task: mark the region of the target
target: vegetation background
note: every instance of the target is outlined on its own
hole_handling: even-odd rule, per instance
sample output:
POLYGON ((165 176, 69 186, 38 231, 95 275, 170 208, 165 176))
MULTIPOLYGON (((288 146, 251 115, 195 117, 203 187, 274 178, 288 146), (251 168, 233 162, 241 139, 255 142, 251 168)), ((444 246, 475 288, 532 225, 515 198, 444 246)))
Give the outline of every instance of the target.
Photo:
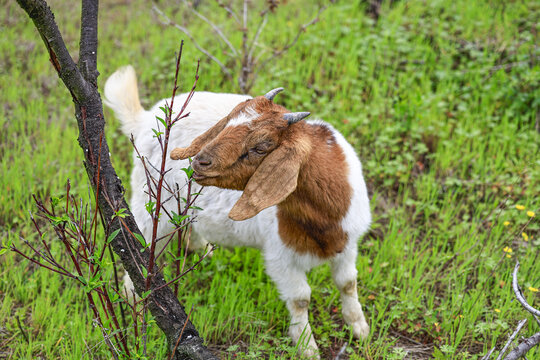
MULTIPOLYGON (((516 258, 521 261, 520 280, 527 300, 536 307, 540 304, 539 217, 540 172, 539 139, 540 72, 538 38, 540 5, 537 1, 453 0, 384 2, 377 22, 366 14, 366 1, 339 1, 331 5, 288 52, 261 71, 250 94, 258 95, 281 85, 287 89, 278 100, 292 111, 306 111, 329 122, 345 134, 362 159, 371 196, 374 219, 372 229, 359 243, 359 295, 372 328, 368 342, 355 342, 341 320, 338 292, 332 283, 328 267, 316 268, 309 277, 313 290, 310 311, 311 323, 324 358, 334 358, 347 343, 343 358, 358 359, 478 359, 493 346, 503 343, 520 319, 530 317, 514 299, 510 279, 516 258)), ((37 237, 29 219, 32 193, 43 199, 62 193, 68 177, 73 192, 88 200, 90 189, 84 172, 70 96, 58 79, 32 23, 14 1, 0 1, 0 236, 19 244, 37 237)), ((225 358, 290 358, 294 351, 287 336, 288 314, 266 274, 258 252, 250 249, 218 249, 213 257, 183 280, 182 300, 188 309, 193 306, 192 320, 211 348, 225 358)), ((110 356, 91 320, 83 292, 76 284, 37 267, 9 252, 0 257, 0 359, 102 359, 110 356)), ((132 63, 138 72, 143 105, 148 107, 171 92, 175 53, 184 34, 161 24, 149 1, 101 0, 98 57, 101 84, 118 67, 132 63)), ((312 19, 319 7, 309 0, 284 1, 271 16, 260 41, 272 48, 293 39, 300 25, 312 19)), ((235 84, 187 41, 183 58, 184 92, 190 89, 198 57, 202 59, 198 91, 239 92, 235 84)), ((173 20, 188 27, 198 42, 225 62, 224 49, 206 24, 173 1, 164 0, 155 2, 173 20)), ((132 148, 107 108, 107 137, 117 171, 128 187, 132 148)), ((69 50, 78 50, 80 6, 76 1, 49 1, 69 50)), ((213 0, 201 0, 198 10, 220 25, 237 45, 241 40, 239 30, 213 0)), ((149 351, 157 358, 165 358, 166 346, 158 331, 153 331, 149 351)), ((539 330, 533 320, 524 329, 529 335, 539 330)), ((250 25, 259 22, 258 13, 250 11, 250 25)), ((539 348, 530 353, 529 360, 540 357, 539 348)))

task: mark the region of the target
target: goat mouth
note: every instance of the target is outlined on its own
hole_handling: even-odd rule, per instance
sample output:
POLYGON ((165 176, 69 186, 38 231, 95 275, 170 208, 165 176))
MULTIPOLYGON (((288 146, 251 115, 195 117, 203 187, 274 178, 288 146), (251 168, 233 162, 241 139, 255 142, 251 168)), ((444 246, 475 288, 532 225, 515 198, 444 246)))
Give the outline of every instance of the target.
POLYGON ((199 173, 195 171, 192 174, 192 176, 193 180, 198 181, 204 180, 205 179, 213 177, 211 176, 207 176, 199 173))

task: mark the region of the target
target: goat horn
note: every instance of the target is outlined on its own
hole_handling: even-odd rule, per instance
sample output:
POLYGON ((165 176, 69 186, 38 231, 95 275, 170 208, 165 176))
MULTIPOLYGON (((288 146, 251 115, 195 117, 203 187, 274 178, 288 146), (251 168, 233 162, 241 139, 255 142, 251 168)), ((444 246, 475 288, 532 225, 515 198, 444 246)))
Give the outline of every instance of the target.
POLYGON ((264 95, 265 98, 272 101, 275 96, 276 95, 280 92, 284 90, 283 86, 278 88, 276 88, 268 92, 268 93, 264 95))
POLYGON ((293 113, 286 113, 283 115, 283 119, 288 121, 289 126, 290 125, 292 124, 300 121, 306 117, 310 115, 310 112, 297 112, 293 113))

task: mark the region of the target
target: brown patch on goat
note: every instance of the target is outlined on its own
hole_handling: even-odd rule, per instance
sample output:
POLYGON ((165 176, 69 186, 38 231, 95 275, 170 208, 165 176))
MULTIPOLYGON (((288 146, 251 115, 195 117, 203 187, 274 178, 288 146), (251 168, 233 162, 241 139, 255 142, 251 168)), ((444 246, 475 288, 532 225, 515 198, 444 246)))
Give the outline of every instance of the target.
POLYGON ((234 220, 244 220, 253 217, 265 208, 278 204, 287 198, 297 187, 297 180, 301 165, 305 156, 297 147, 287 146, 282 143, 281 145, 268 155, 258 167, 249 180, 240 199, 237 202, 229 214, 229 217, 234 220))
POLYGON ((308 310, 307 309, 309 305, 310 301, 309 299, 297 299, 293 301, 292 302, 292 308, 291 310, 296 314, 301 314, 308 310))
MULTIPOLYGON (((277 115, 265 114, 261 117, 272 117, 262 122, 254 122, 251 127, 262 126, 256 133, 263 138, 269 138, 272 134, 275 149, 271 152, 258 164, 256 169, 249 179, 242 195, 229 214, 230 218, 237 221, 247 219, 254 216, 265 208, 278 204, 285 200, 291 193, 297 189, 297 181, 301 167, 304 163, 312 149, 309 137, 302 133, 293 131, 296 125, 288 126, 285 121, 281 119, 281 113, 277 115), (276 117, 284 122, 281 127, 276 127, 276 117)), ((247 138, 247 143, 257 143, 251 141, 247 138)))
POLYGON ((332 257, 344 250, 349 237, 341 228, 341 223, 350 205, 352 190, 348 182, 348 168, 345 157, 330 128, 323 124, 309 124, 303 121, 290 125, 282 117, 288 110, 263 97, 258 97, 237 105, 230 114, 202 135, 195 139, 187 149, 175 149, 175 155, 197 155, 192 165, 199 178, 195 180, 202 185, 210 185, 230 189, 244 190, 242 195, 229 213, 230 218, 238 221, 251 218, 267 207, 277 205, 279 233, 285 245, 301 254, 308 253, 324 258, 332 257), (248 106, 260 115, 250 122, 228 127, 229 121, 240 116, 248 106), (263 146, 268 145, 262 155, 252 154, 253 147, 263 146))
POLYGON ((331 257, 343 251, 347 243, 348 237, 341 227, 341 223, 350 205, 352 190, 348 182, 348 168, 343 151, 336 143, 335 139, 330 129, 324 125, 300 123, 302 133, 311 132, 312 150, 303 165, 299 173, 297 189, 278 205, 279 233, 285 244, 299 253, 310 253, 323 258, 331 257))
POLYGON ((357 295, 357 283, 355 279, 346 283, 341 290, 343 294, 350 296, 354 296, 356 293, 357 295))
MULTIPOLYGON (((287 111, 284 108, 261 96, 253 99, 247 100, 239 104, 225 117, 205 132, 193 140, 189 147, 185 148, 176 148, 171 151, 170 156, 172 160, 182 160, 194 156, 201 151, 204 147, 218 136, 224 129, 230 120, 237 118, 241 113, 245 111, 246 107, 252 107, 257 113, 262 114, 260 120, 265 121, 273 117, 278 113, 287 111)), ((240 136, 238 136, 238 143, 244 139, 240 136)))

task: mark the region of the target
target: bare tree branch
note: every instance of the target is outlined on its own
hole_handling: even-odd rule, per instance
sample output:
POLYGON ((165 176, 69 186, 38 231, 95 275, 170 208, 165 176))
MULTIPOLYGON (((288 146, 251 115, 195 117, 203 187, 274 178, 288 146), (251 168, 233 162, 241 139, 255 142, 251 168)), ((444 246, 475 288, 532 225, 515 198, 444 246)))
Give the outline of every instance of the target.
MULTIPOLYGON (((51 61, 59 76, 72 95, 75 106, 75 113, 79 128, 79 142, 85 157, 85 167, 98 201, 98 205, 106 223, 111 224, 110 231, 126 228, 127 232, 121 231, 122 236, 116 236, 111 242, 114 252, 118 255, 131 278, 139 295, 143 293, 145 286, 145 279, 137 269, 138 265, 130 253, 136 253, 142 258, 143 266, 148 267, 149 254, 132 235, 141 234, 124 199, 124 188, 111 163, 108 145, 104 136, 105 123, 100 95, 97 89, 97 20, 98 0, 83 0, 81 27, 81 63, 84 70, 80 71, 69 54, 50 9, 44 0, 17 0, 19 4, 28 14, 42 38, 49 53, 51 61), (127 209, 123 212, 127 216, 122 219, 115 215, 121 209, 127 209)), ((149 308, 157 324, 166 335, 171 352, 180 337, 174 359, 217 359, 204 346, 198 332, 188 319, 187 315, 170 288, 166 286, 161 287, 165 282, 161 274, 156 272, 150 285, 151 289, 161 288, 149 294, 149 308)))
POLYGON ((170 20, 163 12, 153 5, 154 10, 165 21, 159 20, 163 24, 176 27, 190 38, 199 51, 203 53, 220 66, 224 74, 230 79, 238 73, 236 80, 241 92, 248 93, 255 81, 259 73, 269 63, 286 52, 297 43, 301 35, 310 26, 318 22, 320 15, 328 6, 320 6, 314 18, 300 27, 292 40, 279 49, 268 46, 262 46, 258 41, 268 21, 268 14, 274 11, 278 5, 278 1, 268 1, 263 11, 259 13, 261 19, 252 39, 250 39, 249 22, 249 0, 242 0, 238 13, 219 0, 215 0, 217 4, 232 16, 238 27, 237 31, 242 35, 241 43, 236 48, 232 42, 218 26, 191 6, 187 0, 182 0, 185 5, 189 7, 190 11, 211 27, 212 29, 231 51, 227 51, 223 54, 231 59, 226 66, 206 49, 196 42, 188 29, 170 20), (256 47, 260 49, 257 55, 254 54, 256 47))
POLYGON ((74 101, 78 102, 87 98, 91 90, 79 71, 78 70, 67 49, 49 8, 45 1, 27 0, 17 0, 20 6, 28 13, 40 35, 49 53, 51 63, 59 74, 59 76, 73 96, 74 101))
POLYGON ((232 78, 232 74, 227 67, 207 50, 200 45, 194 38, 187 28, 175 23, 167 16, 154 4, 152 8, 158 15, 162 17, 165 21, 160 21, 163 25, 172 26, 176 28, 185 34, 192 42, 195 47, 204 54, 217 64, 218 64, 224 73, 230 78, 232 78))
POLYGON ((82 0, 81 21, 81 28, 79 48, 79 68, 84 78, 91 82, 95 87, 97 84, 97 78, 99 74, 97 71, 97 57, 98 35, 98 20, 97 16, 98 12, 98 0, 82 0))
POLYGON ((259 37, 267 22, 268 18, 268 13, 266 12, 262 17, 262 18, 261 22, 260 22, 255 35, 249 48, 248 58, 252 59, 253 51, 257 43, 259 37))
POLYGON ((199 12, 185 0, 183 0, 184 4, 198 17, 204 21, 209 25, 211 26, 214 31, 223 41, 231 50, 234 56, 238 56, 238 52, 229 40, 223 33, 220 28, 199 12))
MULTIPOLYGON (((259 71, 263 69, 269 62, 280 56, 297 43, 302 33, 305 32, 308 27, 314 24, 319 21, 319 17, 324 10, 326 10, 327 6, 323 6, 319 8, 316 16, 312 20, 307 23, 302 25, 293 40, 287 44, 279 50, 273 52, 272 55, 267 58, 260 64, 257 72, 254 77, 256 78, 259 71)), ((255 60, 256 63, 258 63, 260 56, 261 58, 262 53, 261 52, 255 60)))
MULTIPOLYGON (((517 278, 517 273, 520 265, 518 260, 516 263, 513 273, 513 275, 512 286, 517 299, 525 309, 535 316, 536 321, 538 322, 538 318, 536 317, 540 316, 540 311, 534 308, 530 305, 528 303, 525 298, 524 298, 520 289, 519 286, 517 278)), ((540 321, 539 324, 540 326, 540 321)))
POLYGON ((234 18, 238 25, 241 25, 241 23, 237 15, 229 6, 218 0, 216 0, 217 4, 224 9, 234 18))
POLYGON ((520 344, 507 355, 503 360, 516 360, 522 357, 525 357, 525 354, 532 348, 540 343, 540 331, 532 336, 523 340, 520 344))
MULTIPOLYGON (((506 360, 515 360, 521 357, 527 359, 525 355, 530 349, 540 343, 540 332, 530 337, 525 339, 503 359, 506 360)), ((540 315, 540 311, 528 304, 521 291, 518 282, 517 275, 520 265, 518 260, 516 263, 512 276, 512 287, 516 297, 523 307, 530 312, 538 324, 540 325, 540 321, 537 316, 540 315)), ((507 342, 499 354, 496 360, 501 360, 508 348, 514 340, 517 335, 526 323, 528 319, 524 319, 518 323, 518 325, 515 330, 510 336, 507 342)), ((494 347, 480 360, 488 360, 495 349, 494 347)))
POLYGON ((501 360, 503 355, 505 354, 508 348, 514 340, 517 335, 521 330, 528 320, 524 319, 519 322, 514 332, 510 335, 508 340, 496 359, 497 360, 501 360))
POLYGON ((489 359, 496 348, 495 346, 493 347, 492 347, 490 351, 483 357, 482 356, 481 360, 487 360, 489 359))

